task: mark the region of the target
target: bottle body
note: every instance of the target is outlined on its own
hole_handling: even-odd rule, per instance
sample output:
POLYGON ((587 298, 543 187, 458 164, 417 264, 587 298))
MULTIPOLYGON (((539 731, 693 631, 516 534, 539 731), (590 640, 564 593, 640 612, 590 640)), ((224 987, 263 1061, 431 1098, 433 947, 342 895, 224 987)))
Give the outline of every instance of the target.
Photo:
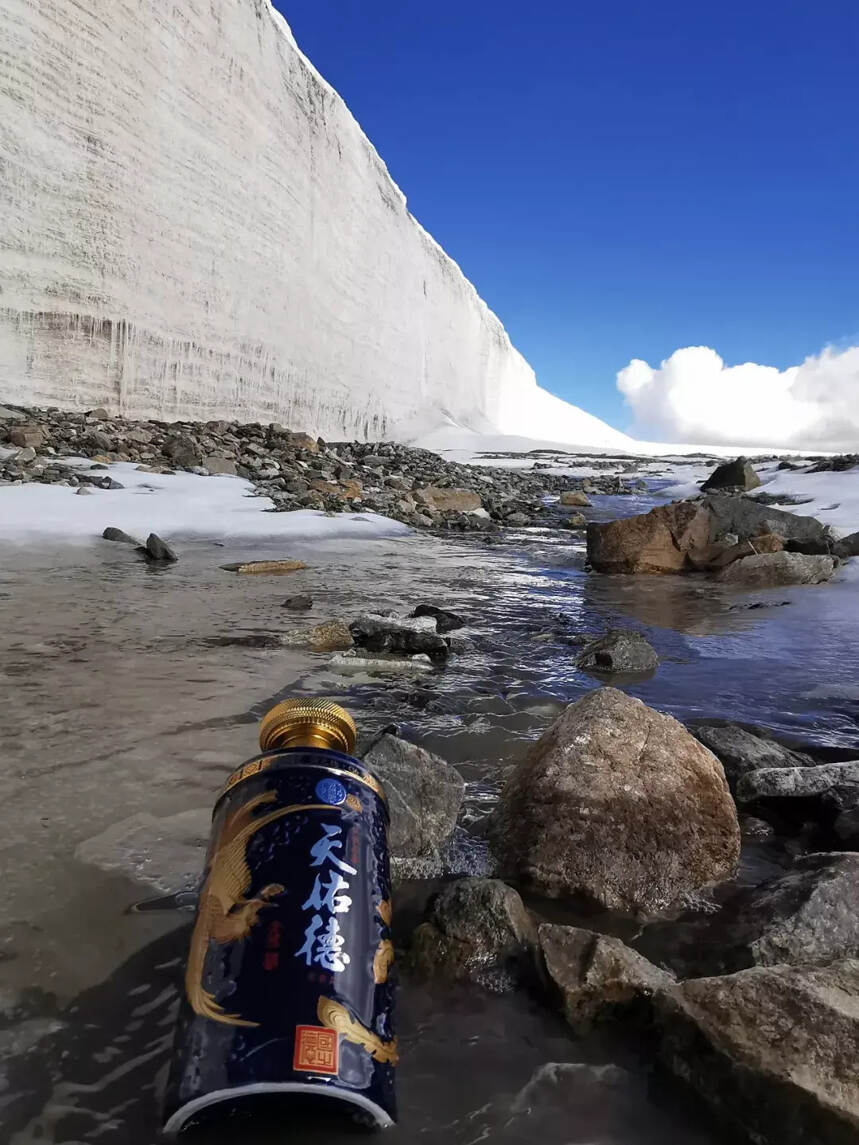
POLYGON ((175 1133, 204 1108, 261 1094, 314 1095, 347 1103, 356 1114, 382 1128, 395 1120, 394 1073, 397 1057, 393 1026, 391 890, 387 840, 388 813, 381 785, 358 761, 343 752, 317 747, 294 747, 262 753, 232 773, 215 807, 211 839, 185 975, 184 993, 166 1099, 166 1132, 175 1133))

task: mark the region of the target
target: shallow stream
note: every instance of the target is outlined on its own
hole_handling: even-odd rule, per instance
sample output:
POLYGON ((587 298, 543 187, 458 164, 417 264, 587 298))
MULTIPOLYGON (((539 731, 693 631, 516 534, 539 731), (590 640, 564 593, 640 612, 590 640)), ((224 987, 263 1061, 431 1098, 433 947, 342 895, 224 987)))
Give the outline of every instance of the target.
MULTIPOLYGON (((255 723, 268 706, 289 694, 328 695, 347 705, 366 735, 390 724, 459 767, 469 783, 467 818, 474 821, 493 805, 502 774, 567 704, 601 682, 575 668, 578 640, 614 625, 643 630, 663 659, 656 674, 621 686, 680 719, 718 717, 765 726, 785 737, 843 750, 855 744, 859 708, 859 620, 850 583, 756 593, 728 591, 696 578, 599 577, 585 574, 581 534, 526 530, 492 541, 415 535, 347 544, 333 541, 277 549, 180 542, 180 563, 154 569, 123 545, 29 547, 4 551, 0 584, 3 779, 0 836, 4 877, 0 889, 0 1138, 13 1144, 100 1142, 147 1145, 153 1142, 190 916, 177 910, 129 911, 152 891, 151 872, 103 868, 75 857, 79 846, 121 820, 138 823, 210 806, 221 781, 237 763, 255 752, 255 723), (330 671, 328 654, 223 643, 223 639, 275 633, 305 622, 280 606, 285 595, 311 592, 314 622, 367 609, 409 610, 421 601, 453 608, 468 619, 463 646, 444 671, 413 679, 347 678, 330 671), (310 566, 286 578, 239 576, 221 570, 222 563, 270 556, 297 556, 310 566)), ((500 999, 404 988, 401 997, 401 1125, 385 1137, 392 1143, 540 1142, 544 1145, 702 1145, 716 1140, 707 1117, 649 1081, 647 1050, 609 1033, 578 1040, 549 1010, 525 997, 500 999)), ((649 496, 596 498, 598 517, 641 512, 659 499, 656 488, 649 496)), ((777 858, 751 849, 739 877, 749 883, 767 876, 777 858)), ((404 919, 419 901, 421 889, 409 884, 401 892, 404 919)), ((319 1141, 313 1126, 290 1130, 289 1141, 319 1141)), ((233 1126, 203 1140, 236 1140, 233 1126)), ((355 1137, 338 1131, 324 1136, 330 1143, 355 1137)), ((282 1129, 260 1140, 284 1140, 282 1129)))

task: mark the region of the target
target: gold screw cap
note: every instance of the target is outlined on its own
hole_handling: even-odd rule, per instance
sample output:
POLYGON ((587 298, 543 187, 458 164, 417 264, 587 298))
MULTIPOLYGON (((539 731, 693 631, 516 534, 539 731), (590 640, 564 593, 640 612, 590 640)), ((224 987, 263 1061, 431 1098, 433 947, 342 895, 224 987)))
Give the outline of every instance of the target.
POLYGON ((261 722, 259 737, 260 747, 264 751, 300 746, 329 748, 350 753, 354 750, 356 739, 356 727, 352 718, 344 708, 334 702, 322 700, 291 699, 281 702, 266 713, 261 722))

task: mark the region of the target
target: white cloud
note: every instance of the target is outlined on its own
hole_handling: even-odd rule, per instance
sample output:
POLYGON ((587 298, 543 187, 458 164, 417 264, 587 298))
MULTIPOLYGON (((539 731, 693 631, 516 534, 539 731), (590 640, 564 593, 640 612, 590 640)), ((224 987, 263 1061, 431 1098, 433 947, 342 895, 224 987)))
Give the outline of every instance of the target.
POLYGON ((656 369, 636 358, 617 374, 617 386, 634 412, 637 433, 667 440, 708 444, 769 445, 801 449, 859 450, 859 345, 839 351, 830 347, 783 371, 754 363, 727 366, 715 350, 701 346, 678 349, 656 369))

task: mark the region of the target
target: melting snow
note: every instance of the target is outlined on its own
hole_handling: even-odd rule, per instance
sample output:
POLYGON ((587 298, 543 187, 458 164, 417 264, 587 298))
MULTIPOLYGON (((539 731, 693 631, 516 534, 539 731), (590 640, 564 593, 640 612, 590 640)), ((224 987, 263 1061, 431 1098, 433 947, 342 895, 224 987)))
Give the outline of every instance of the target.
MULTIPOLYGON (((187 474, 159 475, 138 471, 133 463, 115 463, 100 473, 111 476, 125 487, 120 490, 97 490, 80 497, 72 487, 31 483, 0 488, 0 540, 9 543, 22 543, 47 537, 84 542, 100 537, 106 525, 115 526, 143 540, 152 530, 168 540, 197 538, 274 540, 285 538, 294 540, 338 537, 363 539, 408 532, 407 526, 372 513, 345 513, 332 516, 313 510, 278 513, 265 512, 274 506, 269 498, 251 496, 252 483, 238 477, 187 474)), ((92 463, 80 460, 82 467, 92 463)))

